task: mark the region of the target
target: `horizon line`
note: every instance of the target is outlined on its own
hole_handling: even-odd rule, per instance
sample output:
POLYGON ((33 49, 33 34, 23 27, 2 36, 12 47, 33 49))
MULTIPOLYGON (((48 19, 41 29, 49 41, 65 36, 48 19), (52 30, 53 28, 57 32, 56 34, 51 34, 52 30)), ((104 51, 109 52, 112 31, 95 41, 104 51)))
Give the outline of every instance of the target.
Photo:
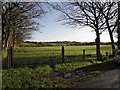
MULTIPOLYGON (((60 41, 62 40, 56 41, 38 41, 32 40, 34 41, 30 40, 26 40, 23 42, 28 42, 26 41, 31 42, 77 42, 86 43, 89 42, 87 43, 94 42, 96 41, 65 41, 67 40, 63 41, 65 40, 60 41)), ((108 42, 100 41, 100 43, 110 43, 112 42, 108 42)), ((117 42, 116 40, 115 42, 117 42)))

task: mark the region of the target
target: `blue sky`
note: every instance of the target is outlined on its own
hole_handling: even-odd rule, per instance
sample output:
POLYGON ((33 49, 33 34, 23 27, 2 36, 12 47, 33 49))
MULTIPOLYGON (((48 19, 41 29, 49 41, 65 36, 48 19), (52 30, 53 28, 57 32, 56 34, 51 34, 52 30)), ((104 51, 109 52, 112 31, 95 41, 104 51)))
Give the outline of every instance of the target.
MULTIPOLYGON (((54 10, 50 12, 45 15, 46 16, 41 19, 39 19, 39 22, 45 27, 40 27, 38 32, 35 32, 32 33, 32 39, 31 37, 30 41, 35 41, 39 42, 40 41, 44 42, 51 41, 72 41, 87 42, 91 42, 95 41, 96 36, 94 31, 93 33, 91 28, 86 26, 86 27, 79 29, 75 29, 62 25, 61 26, 62 22, 57 22, 57 20, 60 14, 60 12, 57 12, 54 10), (42 33, 39 32, 40 30, 42 33)), ((104 42, 110 42, 109 34, 106 32, 104 32, 101 36, 101 41, 104 42)), ((116 42, 116 38, 114 38, 115 40, 116 42)))

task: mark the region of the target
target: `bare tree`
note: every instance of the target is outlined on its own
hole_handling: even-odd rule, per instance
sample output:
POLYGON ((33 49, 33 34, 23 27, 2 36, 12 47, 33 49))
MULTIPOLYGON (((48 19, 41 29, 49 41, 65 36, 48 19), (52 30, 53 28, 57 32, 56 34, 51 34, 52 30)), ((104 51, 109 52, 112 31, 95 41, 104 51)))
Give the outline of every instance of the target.
POLYGON ((97 8, 98 8, 100 13, 102 14, 105 19, 106 24, 107 28, 106 26, 105 31, 107 29, 109 33, 110 38, 111 42, 112 50, 113 57, 115 54, 115 45, 113 37, 113 32, 116 30, 117 26, 118 19, 117 16, 117 6, 115 2, 101 2, 103 3, 99 4, 97 8))
POLYGON ((99 9, 97 8, 99 4, 99 2, 65 2, 63 3, 51 4, 49 3, 53 8, 63 13, 63 14, 60 19, 59 21, 62 21, 64 25, 69 25, 73 27, 89 26, 89 27, 93 28, 94 32, 95 30, 96 36, 96 50, 97 60, 101 60, 102 58, 100 51, 100 35, 104 30, 105 26, 105 22, 104 18, 99 11, 99 9))
POLYGON ((118 27, 117 32, 118 44, 117 42, 118 46, 118 49, 120 49, 120 1, 116 4, 118 4, 118 27))

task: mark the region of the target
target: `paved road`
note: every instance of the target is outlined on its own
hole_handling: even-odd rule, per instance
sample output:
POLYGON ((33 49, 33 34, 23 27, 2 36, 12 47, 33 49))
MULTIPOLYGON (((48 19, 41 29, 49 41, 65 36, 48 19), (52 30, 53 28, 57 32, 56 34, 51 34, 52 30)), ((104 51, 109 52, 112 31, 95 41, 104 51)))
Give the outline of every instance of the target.
POLYGON ((117 66, 118 68, 111 70, 108 71, 98 76, 93 78, 90 80, 84 82, 80 84, 80 88, 120 88, 120 65, 117 66))

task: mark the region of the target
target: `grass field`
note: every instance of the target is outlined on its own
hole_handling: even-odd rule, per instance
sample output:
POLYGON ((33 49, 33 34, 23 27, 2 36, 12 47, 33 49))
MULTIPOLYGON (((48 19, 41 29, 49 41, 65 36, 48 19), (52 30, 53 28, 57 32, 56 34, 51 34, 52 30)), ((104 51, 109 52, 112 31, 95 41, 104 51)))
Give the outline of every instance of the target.
MULTIPOLYGON (((53 88, 59 87, 58 88, 64 87, 62 88, 69 87, 74 87, 82 81, 93 77, 101 73, 101 72, 109 70, 109 68, 113 67, 114 66, 112 62, 107 62, 103 63, 100 61, 95 60, 95 57, 86 57, 86 61, 83 61, 82 58, 82 53, 84 48, 86 50, 86 54, 95 54, 95 46, 65 46, 65 63, 61 63, 61 48, 63 47, 57 46, 53 46, 55 47, 50 46, 48 47, 17 47, 14 51, 14 65, 18 65, 19 68, 15 68, 7 69, 2 71, 3 73, 2 77, 4 82, 3 83, 3 89, 10 88, 53 88), (28 65, 32 65, 37 66, 34 68, 28 68, 27 64, 28 65), (71 75, 70 76, 66 78, 67 75, 71 75), (53 67, 50 66, 54 63, 53 67)), ((101 51, 102 55, 105 55, 105 52, 107 52, 111 53, 111 46, 109 45, 102 45, 101 47, 101 51)), ((6 65, 5 62, 4 65, 6 65)))
MULTIPOLYGON (((24 58, 25 56, 28 57, 25 55, 34 56, 43 56, 41 57, 45 56, 49 56, 50 54, 61 55, 61 48, 63 47, 59 46, 51 46, 47 47, 18 47, 14 50, 18 52, 19 53, 15 53, 15 55, 19 56, 19 54, 24 54, 24 58)), ((90 46, 64 46, 65 50, 65 55, 81 55, 84 48, 86 50, 86 54, 95 54, 96 52, 96 46, 94 45, 90 46)), ((105 54, 106 51, 111 53, 111 46, 109 45, 101 45, 101 53, 104 54, 105 54)))
MULTIPOLYGON (((20 66, 24 65, 24 66, 28 64, 30 65, 31 64, 36 66, 39 65, 50 65, 51 63, 53 64, 57 64, 62 62, 62 55, 61 57, 62 50, 61 52, 62 47, 60 46, 50 46, 48 47, 17 47, 14 51, 13 55, 14 65, 20 65, 20 66)), ((93 46, 64 46, 65 52, 65 62, 72 62, 79 61, 83 60, 82 56, 83 52, 83 49, 86 49, 85 54, 93 54, 95 56, 96 52, 96 50, 95 45, 91 45, 93 46)), ((101 51, 102 55, 106 56, 105 55, 106 51, 107 52, 111 53, 111 46, 109 45, 102 45, 101 47, 101 51)), ((86 60, 90 60, 94 61, 96 58, 96 57, 86 57, 86 60)), ((4 66, 4 63, 3 64, 4 66)))

